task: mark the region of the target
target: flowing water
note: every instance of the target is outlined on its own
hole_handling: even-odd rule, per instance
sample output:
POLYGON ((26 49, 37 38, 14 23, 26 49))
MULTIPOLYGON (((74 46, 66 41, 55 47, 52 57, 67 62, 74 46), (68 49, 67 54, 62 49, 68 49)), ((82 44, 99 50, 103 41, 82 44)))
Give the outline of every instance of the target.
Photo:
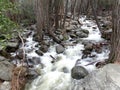
MULTIPOLYGON (((47 53, 46 53, 42 56, 37 55, 35 52, 38 48, 37 48, 34 46, 38 43, 34 41, 33 42, 33 38, 31 34, 27 39, 27 40, 25 48, 26 51, 30 51, 27 53, 27 57, 36 57, 40 58, 42 65, 43 63, 43 68, 41 68, 41 65, 36 65, 35 68, 42 74, 34 80, 26 89, 27 90, 71 90, 72 86, 71 75, 71 70, 76 63, 77 60, 79 59, 78 65, 80 65, 84 67, 90 72, 96 69, 95 64, 89 65, 89 63, 93 62, 93 60, 89 58, 83 59, 81 59, 82 55, 82 50, 84 50, 84 45, 81 43, 79 43, 74 46, 66 46, 64 53, 60 54, 57 54, 55 50, 56 44, 50 47, 47 53), (50 57, 53 56, 56 60, 56 62, 55 63, 51 63, 53 60, 54 59, 50 57)), ((100 31, 97 29, 99 28, 93 29, 93 27, 97 27, 97 25, 91 20, 86 20, 85 17, 83 17, 78 20, 83 24, 81 28, 88 30, 90 32, 88 37, 87 38, 83 38, 83 40, 88 40, 88 41, 92 40, 96 42, 103 41, 103 39, 101 37, 100 31)), ((97 56, 94 60, 94 61, 107 59, 108 57, 108 50, 103 50, 102 53, 98 54, 94 52, 91 53, 97 54, 95 55, 97 56)))

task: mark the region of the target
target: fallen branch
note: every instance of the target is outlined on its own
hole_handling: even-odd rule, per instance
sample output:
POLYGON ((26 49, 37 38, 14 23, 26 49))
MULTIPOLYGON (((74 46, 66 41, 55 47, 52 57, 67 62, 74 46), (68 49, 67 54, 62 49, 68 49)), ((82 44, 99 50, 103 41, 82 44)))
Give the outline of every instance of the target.
POLYGON ((24 48, 25 44, 23 39, 20 33, 18 31, 18 35, 22 43, 22 48, 23 54, 23 58, 21 64, 22 62, 22 67, 23 65, 23 64, 25 61, 25 52, 24 48))

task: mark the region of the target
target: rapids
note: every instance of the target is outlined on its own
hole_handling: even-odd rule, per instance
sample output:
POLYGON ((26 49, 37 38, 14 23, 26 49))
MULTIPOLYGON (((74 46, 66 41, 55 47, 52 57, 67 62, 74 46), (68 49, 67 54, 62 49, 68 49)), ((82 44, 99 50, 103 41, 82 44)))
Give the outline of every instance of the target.
MULTIPOLYGON (((43 68, 41 68, 41 65, 36 65, 35 68, 42 74, 34 80, 31 84, 27 85, 25 90, 71 90, 71 89, 73 85, 70 84, 72 84, 71 71, 72 67, 76 64, 77 60, 80 59, 80 61, 78 61, 77 65, 80 65, 84 67, 90 72, 96 69, 95 64, 95 63, 91 65, 86 65, 88 64, 92 62, 93 62, 93 60, 89 58, 83 59, 81 59, 82 55, 82 50, 84 50, 84 45, 81 43, 79 43, 74 46, 66 46, 64 53, 60 54, 57 54, 55 50, 56 44, 50 47, 47 53, 46 53, 42 56, 37 55, 35 52, 38 48, 37 48, 34 46, 38 43, 34 41, 33 40, 33 33, 27 38, 27 42, 25 44, 25 50, 27 51, 29 50, 28 54, 27 52, 27 57, 36 57, 40 58, 42 65, 43 63, 43 68), (51 55, 56 58, 56 62, 55 63, 51 63, 53 59, 49 56, 51 55)), ((87 38, 83 38, 83 40, 89 40, 87 41, 93 40, 95 42, 103 41, 104 39, 101 38, 101 34, 98 28, 94 29, 92 28, 97 26, 94 21, 90 20, 86 20, 86 17, 81 17, 79 20, 81 24, 82 22, 82 27, 80 27, 89 31, 89 36, 87 38)), ((107 50, 103 50, 102 53, 98 54, 94 52, 91 52, 97 55, 95 56, 97 56, 94 60, 94 61, 107 59, 108 57, 109 51, 107 50)))

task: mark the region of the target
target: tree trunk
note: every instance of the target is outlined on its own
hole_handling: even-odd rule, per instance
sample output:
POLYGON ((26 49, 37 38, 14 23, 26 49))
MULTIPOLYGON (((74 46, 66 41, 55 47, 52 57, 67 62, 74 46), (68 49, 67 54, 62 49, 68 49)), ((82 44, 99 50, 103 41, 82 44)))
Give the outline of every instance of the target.
POLYGON ((113 21, 111 22, 113 22, 113 26, 112 30, 113 30, 111 38, 111 49, 110 56, 108 60, 109 63, 118 62, 120 62, 120 38, 119 40, 120 36, 120 0, 114 0, 114 2, 112 16, 113 21))
POLYGON ((37 35, 40 42, 43 38, 43 28, 45 23, 44 22, 44 8, 43 7, 44 3, 43 5, 44 0, 37 0, 36 3, 36 17, 37 25, 36 23, 37 27, 37 35))

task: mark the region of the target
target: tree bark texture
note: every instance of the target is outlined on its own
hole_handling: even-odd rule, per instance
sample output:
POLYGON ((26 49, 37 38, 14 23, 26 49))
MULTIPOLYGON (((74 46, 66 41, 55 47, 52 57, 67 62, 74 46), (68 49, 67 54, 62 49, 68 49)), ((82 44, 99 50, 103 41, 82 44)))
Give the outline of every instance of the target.
POLYGON ((112 14, 112 18, 113 26, 112 28, 113 32, 112 30, 111 43, 111 51, 109 57, 108 62, 112 63, 115 62, 120 62, 120 0, 114 0, 113 10, 112 14))

